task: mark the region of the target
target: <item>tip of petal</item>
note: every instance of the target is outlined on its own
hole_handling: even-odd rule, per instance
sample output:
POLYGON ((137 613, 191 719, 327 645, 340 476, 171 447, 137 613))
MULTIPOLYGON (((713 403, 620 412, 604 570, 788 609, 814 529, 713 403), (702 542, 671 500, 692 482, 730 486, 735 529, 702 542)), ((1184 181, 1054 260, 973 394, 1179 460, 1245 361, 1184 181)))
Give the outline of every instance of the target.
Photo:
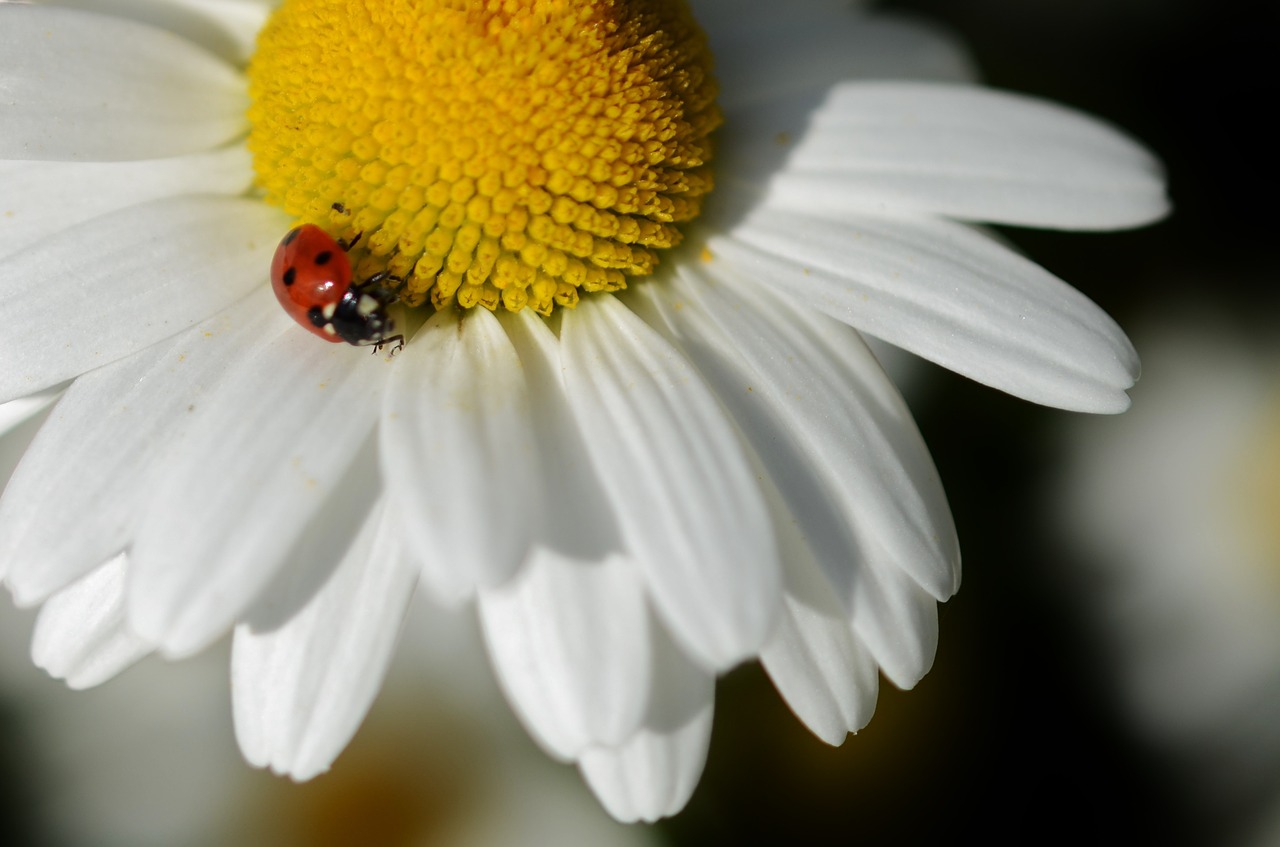
POLYGON ((1048 399, 1034 398, 1037 402, 1068 411, 1096 414, 1119 414, 1128 410, 1132 402, 1127 392, 1136 384, 1140 374, 1140 365, 1136 355, 1129 347, 1130 355, 1121 360, 1117 359, 1109 373, 1097 373, 1094 381, 1077 385, 1072 388, 1048 399))

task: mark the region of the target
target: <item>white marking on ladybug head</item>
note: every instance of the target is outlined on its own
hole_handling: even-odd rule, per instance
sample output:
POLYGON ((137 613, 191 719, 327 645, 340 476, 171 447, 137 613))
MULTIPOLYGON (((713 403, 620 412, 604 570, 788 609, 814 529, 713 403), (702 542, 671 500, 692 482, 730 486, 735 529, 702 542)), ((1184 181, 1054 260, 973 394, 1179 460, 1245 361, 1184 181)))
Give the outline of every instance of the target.
POLYGON ((358 314, 362 317, 367 317, 372 314, 379 308, 380 304, 378 300, 366 294, 361 296, 358 302, 357 307, 358 314))
POLYGON ((323 317, 330 320, 334 315, 336 311, 337 305, 336 303, 330 303, 323 306, 322 313, 323 317))
POLYGON ((325 323, 322 328, 324 332, 330 335, 335 335, 338 333, 332 323, 325 323))

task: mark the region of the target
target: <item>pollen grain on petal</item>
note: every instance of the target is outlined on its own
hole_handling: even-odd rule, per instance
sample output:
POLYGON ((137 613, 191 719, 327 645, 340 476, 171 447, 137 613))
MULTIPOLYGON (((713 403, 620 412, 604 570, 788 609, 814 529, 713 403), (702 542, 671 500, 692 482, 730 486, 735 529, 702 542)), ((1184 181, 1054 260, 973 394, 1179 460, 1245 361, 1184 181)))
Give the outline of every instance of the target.
POLYGON ((680 243, 679 225, 696 217, 712 182, 710 133, 721 123, 707 42, 682 0, 285 0, 263 31, 250 70, 250 140, 258 181, 270 202, 347 240, 362 236, 353 254, 358 275, 386 271, 404 280, 401 293, 406 302, 551 312, 556 305, 573 306, 582 293, 623 289, 629 277, 652 273, 660 250, 680 243))

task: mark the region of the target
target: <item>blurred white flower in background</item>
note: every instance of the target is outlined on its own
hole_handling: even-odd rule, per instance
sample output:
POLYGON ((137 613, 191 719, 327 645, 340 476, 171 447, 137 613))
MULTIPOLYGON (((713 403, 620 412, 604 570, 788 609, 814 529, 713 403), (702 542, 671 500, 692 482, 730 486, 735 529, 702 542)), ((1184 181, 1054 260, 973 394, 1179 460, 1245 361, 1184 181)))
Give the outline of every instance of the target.
POLYGON ((1209 825, 1239 830, 1246 843, 1274 844, 1280 830, 1260 831, 1258 815, 1280 815, 1280 344, 1274 330, 1260 339, 1241 325, 1213 319, 1213 308, 1203 308, 1150 326, 1136 336, 1144 357, 1144 378, 1134 390, 1134 407, 1124 417, 1106 420, 1077 419, 1067 431, 1070 468, 1055 506, 1063 509, 1071 546, 1080 555, 1070 572, 1082 612, 1097 626, 1098 644, 1137 728, 1154 748, 1181 765, 1180 775, 1209 825))

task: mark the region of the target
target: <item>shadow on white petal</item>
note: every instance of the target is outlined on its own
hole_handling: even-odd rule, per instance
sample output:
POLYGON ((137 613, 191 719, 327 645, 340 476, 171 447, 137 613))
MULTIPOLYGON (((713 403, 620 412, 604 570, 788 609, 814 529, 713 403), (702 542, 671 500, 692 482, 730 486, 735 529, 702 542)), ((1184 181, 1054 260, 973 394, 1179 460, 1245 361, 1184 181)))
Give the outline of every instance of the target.
POLYGON ((393 361, 382 409, 381 459, 392 510, 397 511, 411 550, 422 564, 424 581, 443 602, 457 602, 473 595, 477 587, 497 585, 512 575, 527 555, 542 514, 539 453, 533 430, 527 384, 518 354, 495 316, 484 309, 475 309, 460 319, 454 310, 437 311, 393 361))
POLYGON ((570 407, 565 387, 560 342, 546 321, 527 309, 517 314, 505 313, 499 317, 518 354, 528 385, 532 424, 540 460, 543 502, 547 504, 538 533, 540 544, 549 550, 570 558, 593 562, 623 551, 620 527, 595 466, 588 459, 587 434, 581 431, 570 407))
POLYGON ((686 358, 615 297, 602 295, 590 298, 563 317, 562 336, 566 387, 573 412, 587 438, 587 447, 621 523, 628 549, 640 564, 659 613, 680 642, 708 668, 723 669, 755 654, 770 632, 780 603, 781 575, 768 514, 736 434, 718 402, 686 358))
POLYGON ((655 670, 652 693, 643 727, 624 743, 613 748, 597 747, 585 751, 579 762, 580 771, 607 810, 621 822, 652 821, 677 813, 687 804, 705 766, 713 716, 714 678, 690 662, 661 627, 653 625, 655 670))
MULTIPOLYGON (((7 436, 10 432, 23 427, 57 400, 67 388, 67 384, 62 384, 31 395, 0 404, 0 438, 7 436)), ((0 479, 7 479, 12 470, 12 464, 0 466, 0 479)), ((18 452, 15 457, 20 456, 22 452, 18 452)))
POLYGON ((369 534, 368 523, 373 520, 371 512, 382 490, 379 468, 376 430, 371 430, 328 495, 310 517, 272 582, 265 586, 244 620, 256 632, 266 632, 287 625, 300 611, 313 603, 314 596, 332 581, 334 571, 345 561, 355 555, 354 548, 361 533, 369 534))
POLYGON ((905 690, 913 688, 933 665, 939 636, 937 601, 909 578, 901 574, 879 573, 866 569, 861 575, 851 615, 851 622, 855 634, 880 665, 885 676, 898 687, 905 690))
POLYGON ((280 315, 272 330, 240 347, 222 380, 192 413, 194 418, 180 446, 166 459, 145 502, 131 555, 134 564, 129 591, 130 623, 155 642, 170 656, 194 653, 222 633, 269 586, 315 515, 342 482, 375 425, 388 366, 381 358, 347 345, 321 343, 280 315))
POLYGON ((795 525, 794 518, 776 490, 769 493, 783 551, 786 588, 783 613, 771 639, 761 651, 761 663, 777 689, 797 717, 819 738, 832 746, 842 744, 849 732, 856 732, 869 722, 875 709, 879 686, 879 666, 850 626, 849 616, 837 599, 830 584, 795 525))
POLYGON ((153 474, 202 408, 209 390, 220 381, 241 346, 260 336, 280 315, 266 287, 184 333, 79 377, 66 391, 31 444, 0 500, 0 558, 10 566, 9 584, 19 604, 33 605, 126 547, 132 539, 144 502, 154 483, 153 474))
MULTIPOLYGON (((60 386, 43 396, 38 395, 32 398, 23 398, 0 406, 0 491, 7 487, 17 467, 48 416, 49 405, 61 390, 60 386)), ((5 527, 0 520, 0 579, 6 578, 13 563, 12 557, 5 554, 5 527)))
POLYGON ((535 552, 517 576, 495 589, 480 592, 479 609, 487 646, 500 683, 514 710, 533 736, 550 754, 565 761, 576 758, 591 745, 616 746, 636 732, 649 700, 652 662, 649 612, 643 580, 634 562, 617 556, 600 561, 576 561, 542 550, 535 552))
POLYGON ((949 598, 959 586, 959 555, 955 527, 935 468, 907 407, 858 333, 819 314, 810 315, 757 289, 746 275, 720 261, 682 271, 669 287, 645 286, 635 292, 634 301, 650 304, 651 321, 675 335, 710 382, 756 456, 793 505, 847 608, 851 589, 845 572, 851 559, 872 567, 906 571, 940 601, 949 598))
POLYGON ((257 607, 235 631, 232 655, 232 688, 237 739, 249 762, 304 781, 328 769, 360 725, 382 684, 418 574, 402 550, 398 529, 380 503, 368 512, 337 568, 319 591, 284 623, 273 621, 280 609, 257 607), (254 627, 262 611, 273 624, 270 628, 254 627))
POLYGON ((936 599, 948 598, 959 584, 959 555, 953 522, 932 463, 906 408, 864 343, 844 327, 856 347, 846 343, 827 350, 814 342, 824 336, 824 328, 811 326, 780 303, 757 312, 752 298, 729 298, 716 282, 682 279, 674 291, 643 285, 628 297, 648 320, 674 334, 707 376, 742 429, 761 489, 779 497, 770 521, 776 532, 795 533, 821 566, 827 594, 844 609, 844 616, 890 679, 902 687, 911 688, 930 667, 937 642, 936 599), (699 301, 715 301, 716 308, 703 314, 699 301), (725 323, 723 333, 709 321, 709 313, 725 323))

